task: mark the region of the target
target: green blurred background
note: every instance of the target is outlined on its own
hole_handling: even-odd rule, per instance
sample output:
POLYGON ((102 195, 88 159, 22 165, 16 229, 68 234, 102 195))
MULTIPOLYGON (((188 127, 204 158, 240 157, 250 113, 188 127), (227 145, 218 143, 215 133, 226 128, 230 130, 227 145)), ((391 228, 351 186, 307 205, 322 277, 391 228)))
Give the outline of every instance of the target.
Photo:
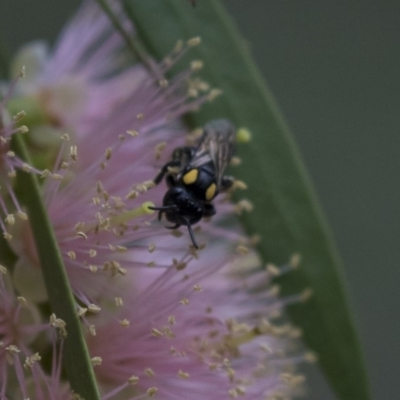
MULTIPOLYGON (((224 4, 230 10, 270 86, 295 136, 333 230, 346 267, 345 271, 353 307, 370 374, 374 400, 393 400, 400 397, 400 293, 400 244, 400 185, 397 178, 400 171, 400 117, 400 2, 395 0, 266 0, 225 0, 224 4)), ((13 52, 24 42, 35 39, 46 39, 52 41, 80 1, 28 0, 1 0, 0 5, 0 39, 13 52)), ((310 399, 333 400, 334 396, 315 371, 311 371, 310 399)), ((207 6, 205 1, 199 0, 197 7, 207 6)), ((187 12, 193 12, 189 3, 187 12)))

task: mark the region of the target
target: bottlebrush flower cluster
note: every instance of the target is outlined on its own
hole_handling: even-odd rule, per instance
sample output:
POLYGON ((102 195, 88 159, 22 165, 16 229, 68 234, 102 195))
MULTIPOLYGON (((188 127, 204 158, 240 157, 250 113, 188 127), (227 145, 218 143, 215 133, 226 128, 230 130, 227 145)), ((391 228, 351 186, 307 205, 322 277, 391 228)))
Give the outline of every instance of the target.
MULTIPOLYGON (((214 99, 218 93, 193 75, 202 67, 198 60, 172 79, 166 79, 165 74, 199 38, 180 43, 160 65, 153 64, 150 72, 140 64, 132 66, 123 56, 123 41, 94 3, 88 0, 64 30, 53 52, 49 54, 41 43, 25 47, 15 60, 15 66, 26 61, 27 75, 26 79, 10 85, 1 105, 1 190, 0 203, 3 214, 0 225, 16 257, 12 265, 2 266, 0 272, 0 399, 69 399, 70 389, 61 372, 62 351, 68 330, 61 319, 47 312, 47 298, 29 221, 17 199, 12 178, 17 167, 35 173, 41 178, 41 191, 76 301, 76 312, 80 316, 103 399, 141 399, 153 397, 163 399, 289 399, 297 396, 303 377, 296 373, 296 364, 308 356, 294 346, 300 333, 284 321, 282 310, 285 304, 300 298, 280 299, 271 279, 294 266, 262 269, 236 223, 225 229, 219 222, 232 216, 235 206, 223 199, 217 201, 218 213, 213 219, 199 223, 200 250, 194 249, 186 232, 168 231, 148 206, 161 203, 166 188, 164 183, 154 186, 153 180, 159 169, 169 158, 173 149, 193 138, 180 120, 181 116, 214 99), (17 159, 9 147, 9 138, 14 132, 27 130, 18 123, 26 115, 20 111, 13 120, 9 115, 24 104, 34 105, 34 112, 25 119, 30 131, 26 139, 36 166, 28 166, 17 159), (21 217, 15 221, 10 206, 21 217)), ((128 22, 123 18, 125 29, 130 29, 128 22)))

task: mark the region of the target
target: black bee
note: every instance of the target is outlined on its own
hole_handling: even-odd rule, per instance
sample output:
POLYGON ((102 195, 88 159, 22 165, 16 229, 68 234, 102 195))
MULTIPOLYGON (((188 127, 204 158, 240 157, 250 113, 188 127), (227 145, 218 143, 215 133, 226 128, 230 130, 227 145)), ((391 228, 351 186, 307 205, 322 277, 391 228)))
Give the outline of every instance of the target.
POLYGON ((163 199, 163 206, 151 208, 159 211, 158 217, 160 221, 164 212, 168 220, 176 225, 166 228, 175 229, 182 225, 187 226, 194 247, 198 248, 191 226, 198 222, 204 217, 210 217, 216 213, 212 201, 219 193, 231 187, 234 181, 232 177, 224 176, 224 172, 232 157, 235 145, 236 129, 228 120, 220 119, 212 121, 204 126, 204 131, 196 147, 179 147, 174 150, 170 161, 165 164, 154 180, 154 184, 158 184, 163 180, 164 176, 169 189, 163 199))

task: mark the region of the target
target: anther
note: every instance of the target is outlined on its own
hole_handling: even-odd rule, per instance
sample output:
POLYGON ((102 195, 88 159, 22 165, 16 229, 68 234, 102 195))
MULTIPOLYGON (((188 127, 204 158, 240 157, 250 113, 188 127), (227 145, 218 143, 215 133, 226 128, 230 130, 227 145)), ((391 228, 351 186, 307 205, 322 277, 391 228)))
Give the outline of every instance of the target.
POLYGON ((80 231, 76 233, 77 236, 86 240, 87 239, 87 235, 82 231, 80 231))
POLYGON ((212 101, 223 93, 222 90, 218 89, 212 89, 207 96, 207 100, 210 101, 212 101))
POLYGON ((151 332, 152 336, 157 337, 162 337, 163 335, 163 333, 159 330, 155 328, 152 328, 151 332))
POLYGON ((242 181, 238 180, 235 180, 233 184, 233 189, 246 190, 248 188, 246 183, 242 181))
POLYGON ((55 180, 63 180, 63 176, 60 174, 51 174, 51 178, 55 180))
POLYGON ((195 37, 190 39, 185 43, 190 47, 194 47, 200 44, 201 42, 201 38, 199 37, 195 37))
POLYGON ((26 75, 26 69, 24 64, 21 68, 20 73, 19 71, 19 76, 20 78, 24 78, 26 75))
POLYGON ((238 129, 236 134, 237 142, 240 143, 246 143, 250 141, 252 136, 250 131, 246 128, 242 128, 244 127, 238 129))
POLYGON ((180 53, 182 51, 183 45, 184 44, 182 40, 178 40, 173 50, 174 53, 180 53))
POLYGON ((92 365, 94 366, 98 366, 102 364, 102 358, 100 357, 92 357, 91 360, 92 365))
POLYGON ((46 178, 51 175, 51 171, 47 169, 43 170, 40 176, 42 178, 46 178))
POLYGON ((304 358, 307 362, 314 363, 318 361, 318 357, 316 353, 309 351, 311 352, 307 352, 304 356, 304 358))
POLYGON ((95 313, 99 313, 101 310, 102 309, 98 306, 94 304, 90 304, 88 307, 88 311, 97 314, 95 313))
POLYGON ((82 307, 78 307, 78 313, 77 311, 78 317, 82 317, 85 316, 88 310, 87 308, 82 307))
POLYGON ((22 307, 27 307, 28 304, 26 299, 24 297, 20 296, 18 297, 17 298, 17 299, 19 303, 22 307))
POLYGON ((252 203, 249 201, 245 199, 243 199, 236 204, 235 209, 236 213, 240 215, 243 212, 241 211, 246 211, 248 212, 252 211, 253 207, 252 203))
POLYGON ((24 110, 20 110, 22 111, 16 113, 13 117, 14 121, 17 122, 21 120, 27 115, 25 111, 24 110))
POLYGON ((280 275, 280 271, 279 268, 275 265, 271 263, 269 263, 266 265, 266 269, 269 274, 274 277, 280 275))
POLYGON ((65 338, 67 336, 66 325, 65 321, 62 320, 62 319, 55 317, 57 316, 53 313, 50 317, 50 325, 55 328, 59 330, 59 334, 61 338, 65 338))
POLYGON ((162 88, 167 88, 169 84, 168 80, 167 79, 163 79, 159 81, 159 86, 162 88))
POLYGON ((300 301, 306 302, 307 301, 312 297, 313 293, 314 292, 310 289, 305 289, 301 295, 300 296, 300 301))
POLYGON ((202 290, 202 288, 200 284, 197 284, 193 286, 193 291, 197 292, 201 292, 202 290))
POLYGON ((236 250, 239 254, 244 255, 248 254, 249 253, 249 249, 246 246, 240 245, 238 246, 237 246, 236 250))
POLYGON ((128 383, 131 385, 136 385, 139 381, 139 377, 134 375, 132 376, 128 379, 128 383))
POLYGON ((12 239, 12 235, 11 234, 7 232, 3 232, 3 236, 5 240, 10 241, 12 239))
POLYGON ((22 165, 22 170, 24 170, 26 172, 30 173, 32 171, 32 167, 28 164, 24 163, 22 165))
POLYGON ((124 328, 128 328, 130 325, 130 321, 128 319, 124 319, 120 321, 119 322, 120 326, 124 328))
POLYGON ((144 371, 147 376, 150 377, 154 377, 155 375, 154 371, 150 368, 146 368, 144 371))
POLYGON ((154 397, 158 391, 158 388, 156 387, 153 387, 149 388, 146 392, 149 397, 154 397))
POLYGON ((96 329, 94 325, 92 324, 91 323, 88 327, 89 332, 92 336, 96 336, 96 329))
POLYGON ((196 71, 196 72, 203 68, 203 62, 200 60, 195 60, 191 62, 191 70, 196 71))
POLYGON ((291 258, 289 263, 290 265, 293 269, 297 269, 299 266, 301 259, 301 258, 300 254, 296 253, 291 258))
POLYGON ((24 367, 25 369, 32 368, 35 363, 41 360, 41 355, 40 357, 39 353, 38 353, 33 354, 33 355, 26 358, 24 363, 24 367))
POLYGON ((74 145, 70 147, 70 151, 69 155, 72 160, 76 162, 77 160, 77 147, 78 146, 74 145))
POLYGON ((6 223, 9 225, 14 225, 15 223, 15 219, 13 214, 8 214, 5 219, 6 223))
POLYGON ((179 378, 184 379, 189 379, 190 376, 189 373, 184 372, 181 370, 180 369, 177 375, 179 378))

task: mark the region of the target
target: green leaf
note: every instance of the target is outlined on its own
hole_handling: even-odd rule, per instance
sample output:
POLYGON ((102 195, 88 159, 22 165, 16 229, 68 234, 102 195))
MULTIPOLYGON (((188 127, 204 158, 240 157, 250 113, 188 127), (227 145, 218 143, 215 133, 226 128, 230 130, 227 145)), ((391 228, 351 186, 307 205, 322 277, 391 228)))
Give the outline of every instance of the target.
MULTIPOLYGON (((45 283, 52 310, 57 316, 66 322, 67 335, 64 347, 63 360, 71 388, 85 399, 100 399, 90 359, 77 313, 76 306, 70 287, 62 259, 52 227, 43 204, 37 178, 34 174, 18 171, 17 190, 28 212, 30 223, 42 269, 45 283)), ((19 157, 30 164, 26 148, 21 134, 13 135, 13 149, 19 157)))
POLYGON ((135 24, 139 38, 151 54, 160 59, 168 53, 178 39, 188 39, 195 36, 202 37, 202 44, 190 52, 191 58, 204 60, 205 66, 202 76, 210 83, 222 89, 224 95, 191 116, 190 123, 198 126, 213 118, 228 117, 239 126, 246 126, 253 134, 253 140, 247 145, 240 146, 239 153, 244 163, 234 171, 236 176, 248 183, 247 197, 254 203, 254 211, 243 216, 242 220, 249 233, 262 235, 259 250, 264 259, 279 264, 287 261, 292 254, 300 252, 302 260, 301 267, 280 281, 284 294, 297 293, 307 288, 312 289, 314 295, 308 303, 294 306, 289 309, 293 320, 304 330, 304 338, 308 346, 317 352, 322 369, 339 397, 344 400, 365 400, 370 398, 366 373, 359 344, 348 305, 341 274, 341 264, 330 233, 302 163, 294 142, 266 85, 249 55, 245 42, 218 1, 200 1, 195 9, 188 2, 173 0, 125 0, 125 4, 135 24))

